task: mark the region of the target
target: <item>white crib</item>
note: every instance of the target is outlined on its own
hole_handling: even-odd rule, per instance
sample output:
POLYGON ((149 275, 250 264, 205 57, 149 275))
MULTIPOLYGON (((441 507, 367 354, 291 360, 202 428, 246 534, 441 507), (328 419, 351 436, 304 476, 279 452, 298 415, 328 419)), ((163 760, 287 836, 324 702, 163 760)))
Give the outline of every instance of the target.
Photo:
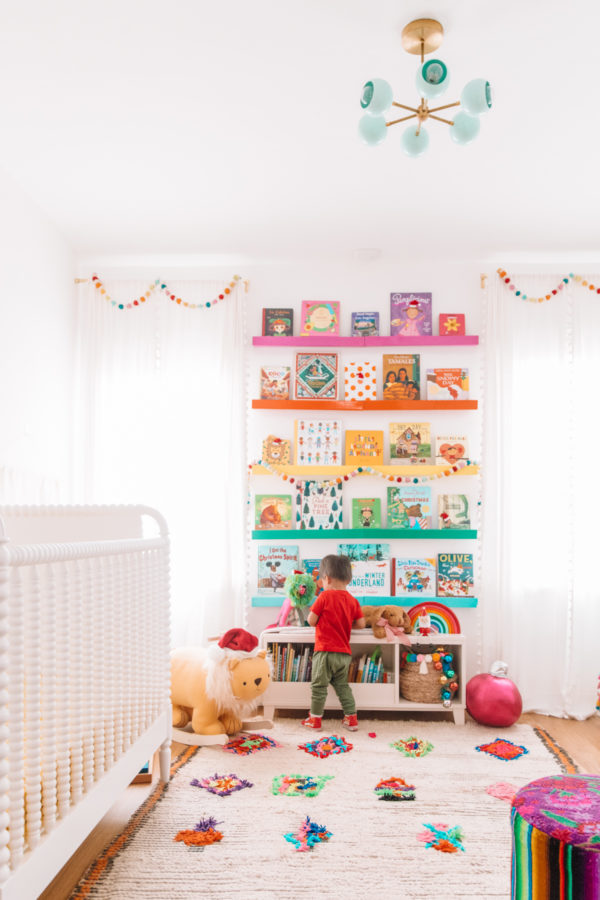
POLYGON ((169 544, 166 523, 156 511, 143 507, 0 507, 0 900, 35 900, 143 766, 159 748, 161 779, 168 780, 170 759, 169 640, 169 544), (156 536, 144 536, 150 525, 156 536))

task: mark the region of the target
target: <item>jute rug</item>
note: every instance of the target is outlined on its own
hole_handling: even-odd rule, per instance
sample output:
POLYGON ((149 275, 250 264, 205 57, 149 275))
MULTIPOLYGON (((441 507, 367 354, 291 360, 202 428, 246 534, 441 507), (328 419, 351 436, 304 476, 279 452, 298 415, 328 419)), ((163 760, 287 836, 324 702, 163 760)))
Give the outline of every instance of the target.
MULTIPOLYGON (((510 897, 510 802, 487 792, 488 787, 506 782, 517 788, 541 776, 577 771, 572 761, 546 732, 523 725, 494 730, 471 724, 361 720, 359 732, 343 732, 339 719, 325 719, 321 733, 301 727, 299 720, 282 719, 262 734, 281 745, 238 756, 219 747, 189 748, 174 761, 169 787, 160 785, 85 875, 71 898, 102 900, 137 900, 141 898, 278 898, 436 898, 456 900, 510 897), (299 744, 336 734, 354 747, 322 759, 297 748, 299 744), (284 835, 297 835, 307 817, 331 835, 302 853, 284 835), (414 788, 415 800, 380 800, 374 789, 383 779, 400 778, 414 788), (215 775, 234 775, 253 786, 234 783, 238 789, 224 797, 193 784, 215 775), (498 749, 517 755, 519 745, 529 751, 511 760, 500 759, 476 748, 499 739, 504 742, 498 749), (417 737, 421 753, 431 743, 432 749, 419 757, 406 756, 390 744, 417 737), (222 839, 205 846, 186 845, 180 833, 193 841, 198 823, 209 836, 222 833, 222 839), (312 776, 312 782, 284 780, 280 776, 312 776), (452 851, 437 850, 432 843, 452 851), (296 787, 301 794, 288 795, 296 787)), ((508 787, 495 789, 495 793, 511 795, 508 787)))

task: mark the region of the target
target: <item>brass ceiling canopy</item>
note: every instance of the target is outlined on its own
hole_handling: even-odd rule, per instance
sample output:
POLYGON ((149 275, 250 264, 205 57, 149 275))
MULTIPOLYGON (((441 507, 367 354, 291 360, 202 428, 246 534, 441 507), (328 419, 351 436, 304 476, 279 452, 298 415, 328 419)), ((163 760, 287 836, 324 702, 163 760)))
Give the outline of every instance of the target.
POLYGON ((427 18, 415 20, 405 26, 401 34, 401 40, 403 49, 407 52, 412 54, 424 56, 436 50, 441 46, 444 34, 442 24, 436 20, 427 18))

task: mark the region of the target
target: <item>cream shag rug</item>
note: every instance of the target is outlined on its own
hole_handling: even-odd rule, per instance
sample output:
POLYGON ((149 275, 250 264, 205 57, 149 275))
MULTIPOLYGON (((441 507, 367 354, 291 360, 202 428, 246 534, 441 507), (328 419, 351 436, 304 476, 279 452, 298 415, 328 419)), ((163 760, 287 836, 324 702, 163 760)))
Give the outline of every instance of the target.
POLYGON ((546 733, 521 724, 508 729, 492 729, 476 725, 362 719, 357 733, 343 731, 339 718, 325 719, 322 732, 303 728, 299 720, 282 718, 264 734, 282 745, 243 756, 223 751, 221 746, 187 750, 173 763, 174 774, 167 789, 159 785, 122 834, 110 844, 82 880, 71 898, 93 897, 97 900, 166 900, 170 898, 323 898, 441 898, 445 900, 509 898, 511 845, 510 803, 486 793, 487 786, 506 781, 518 788, 539 777, 576 770, 570 759, 546 733), (426 846, 418 837, 426 823, 462 828, 464 852, 445 853, 426 846), (333 776, 314 797, 272 794, 273 779, 285 775, 333 776), (306 852, 297 852, 283 835, 298 830, 306 815, 333 835, 306 852), (214 817, 223 840, 204 847, 189 847, 173 838, 208 817, 214 817), (354 745, 352 751, 319 759, 297 748, 298 744, 336 733, 354 745), (254 785, 221 797, 189 783, 215 774, 239 776, 254 785), (415 801, 380 801, 373 791, 380 780, 398 776, 415 787, 415 801), (528 753, 510 762, 494 758, 474 748, 500 738, 525 746, 528 753), (434 750, 419 758, 405 757, 389 744, 412 736, 431 743, 434 750))

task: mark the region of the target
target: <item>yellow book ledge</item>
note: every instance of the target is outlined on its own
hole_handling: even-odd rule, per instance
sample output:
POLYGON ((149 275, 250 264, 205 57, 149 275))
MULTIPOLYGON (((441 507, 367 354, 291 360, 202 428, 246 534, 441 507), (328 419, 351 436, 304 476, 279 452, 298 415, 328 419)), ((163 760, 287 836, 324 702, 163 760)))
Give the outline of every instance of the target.
MULTIPOLYGON (((276 469, 278 473, 285 474, 289 476, 305 476, 318 475, 334 477, 349 474, 355 470, 356 466, 326 466, 310 465, 304 466, 283 465, 279 466, 271 466, 272 470, 276 469)), ((438 475, 448 469, 448 465, 443 466, 429 465, 410 466, 406 465, 382 465, 384 466, 372 466, 377 472, 387 476, 431 476, 438 475)), ((474 475, 479 473, 479 466, 474 465, 464 467, 457 472, 447 477, 453 477, 465 475, 474 475)), ((252 475, 273 475, 274 473, 260 464, 254 464, 252 468, 252 475)), ((361 475, 373 474, 365 471, 361 475)))

